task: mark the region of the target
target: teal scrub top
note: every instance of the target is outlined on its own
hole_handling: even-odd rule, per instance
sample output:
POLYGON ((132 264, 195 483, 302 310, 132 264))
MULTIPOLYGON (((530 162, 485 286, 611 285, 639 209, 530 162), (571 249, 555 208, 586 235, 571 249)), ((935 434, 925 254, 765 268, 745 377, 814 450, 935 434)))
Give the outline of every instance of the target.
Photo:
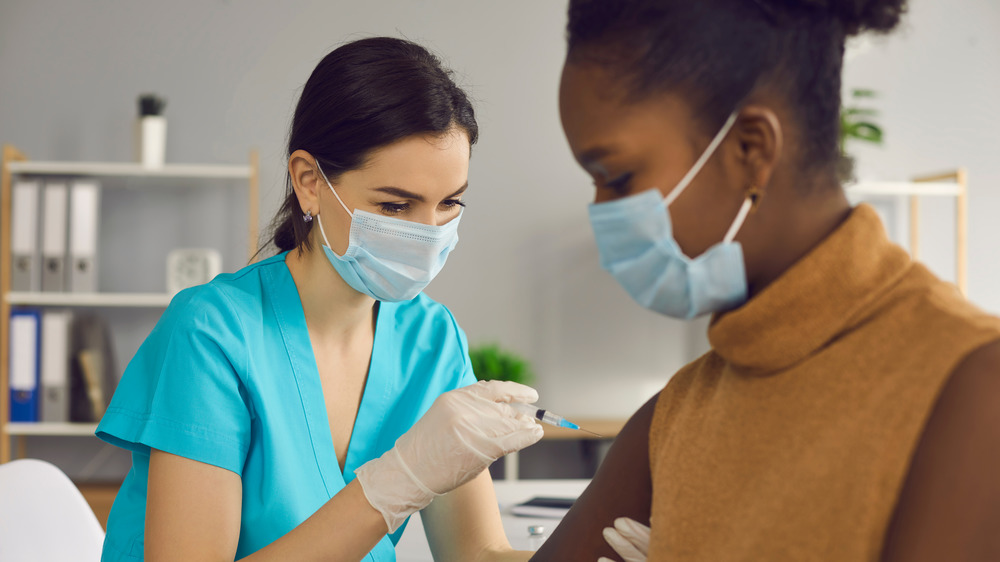
MULTIPOLYGON (((102 440, 130 451, 133 463, 110 513, 102 561, 142 560, 144 523, 150 447, 230 470, 242 477, 242 516, 236 559, 261 549, 299 525, 354 478, 355 469, 383 453, 422 416, 439 394, 476 382, 468 359, 467 340, 448 309, 422 294, 409 302, 380 304, 368 377, 348 448, 344 472, 340 470, 330 431, 323 393, 297 289, 282 254, 178 293, 128 366, 96 433, 102 440)), ((404 527, 381 539, 365 560, 391 562, 404 527)))

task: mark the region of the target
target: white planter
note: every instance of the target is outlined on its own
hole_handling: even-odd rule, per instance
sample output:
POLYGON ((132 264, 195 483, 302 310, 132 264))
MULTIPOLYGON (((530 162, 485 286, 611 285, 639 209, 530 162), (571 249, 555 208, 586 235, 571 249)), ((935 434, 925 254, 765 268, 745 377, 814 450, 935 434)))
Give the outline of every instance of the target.
POLYGON ((167 123, 164 116, 146 116, 141 118, 136 122, 135 149, 136 158, 144 167, 151 168, 163 167, 165 160, 167 123))

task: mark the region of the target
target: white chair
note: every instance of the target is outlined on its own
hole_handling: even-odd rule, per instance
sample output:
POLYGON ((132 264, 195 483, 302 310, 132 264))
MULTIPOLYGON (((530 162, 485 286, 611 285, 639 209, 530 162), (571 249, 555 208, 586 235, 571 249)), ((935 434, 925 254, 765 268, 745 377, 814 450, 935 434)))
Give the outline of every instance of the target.
POLYGON ((78 489, 62 471, 50 463, 33 459, 22 459, 0 465, 0 561, 9 562, 100 561, 105 533, 93 512, 78 489))

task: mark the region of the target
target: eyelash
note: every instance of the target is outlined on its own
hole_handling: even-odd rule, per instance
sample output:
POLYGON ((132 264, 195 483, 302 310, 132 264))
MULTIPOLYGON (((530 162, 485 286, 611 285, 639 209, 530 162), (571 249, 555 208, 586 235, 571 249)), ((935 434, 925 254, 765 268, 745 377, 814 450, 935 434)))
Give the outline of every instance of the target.
MULTIPOLYGON (((410 207, 410 203, 392 203, 386 202, 384 203, 379 203, 380 209, 383 214, 390 215, 396 215, 406 212, 410 207)), ((465 207, 466 203, 458 199, 450 199, 442 201, 441 205, 450 210, 456 207, 456 206, 465 207)))
POLYGON ((628 185, 634 175, 631 173, 626 173, 613 180, 606 183, 606 187, 607 187, 619 193, 624 193, 628 191, 628 185))

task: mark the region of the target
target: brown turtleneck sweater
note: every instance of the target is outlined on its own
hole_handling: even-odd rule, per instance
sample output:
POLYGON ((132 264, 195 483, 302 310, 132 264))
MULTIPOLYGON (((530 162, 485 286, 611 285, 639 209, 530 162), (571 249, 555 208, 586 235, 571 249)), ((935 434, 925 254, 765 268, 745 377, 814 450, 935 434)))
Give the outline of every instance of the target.
POLYGON ((650 464, 653 483, 651 561, 742 561, 877 560, 912 456, 937 395, 958 364, 972 351, 1000 338, 1000 320, 971 306, 952 285, 942 282, 888 240, 875 211, 862 204, 832 235, 743 307, 715 319, 708 334, 713 350, 680 371, 660 394, 650 430, 650 464))

